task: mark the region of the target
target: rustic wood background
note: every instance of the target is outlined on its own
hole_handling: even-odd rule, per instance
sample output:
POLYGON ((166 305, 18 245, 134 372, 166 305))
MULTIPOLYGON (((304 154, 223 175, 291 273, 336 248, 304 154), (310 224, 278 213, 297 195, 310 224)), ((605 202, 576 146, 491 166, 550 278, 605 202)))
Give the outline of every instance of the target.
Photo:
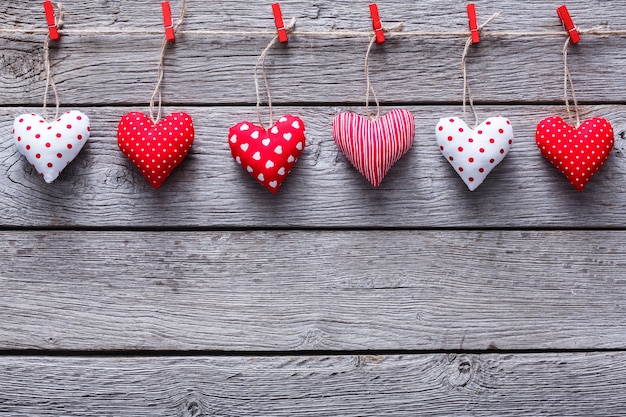
MULTIPOLYGON (((145 111, 156 80, 160 34, 67 35, 51 46, 52 69, 64 109, 80 109, 92 119, 92 139, 53 185, 45 184, 15 149, 10 132, 15 115, 40 111, 45 80, 42 34, 1 33, 3 29, 46 28, 40 1, 19 0, 0 4, 0 161, 0 415, 74 416, 413 415, 583 416, 623 414, 626 401, 626 209, 626 101, 624 97, 626 36, 587 36, 570 51, 570 65, 584 117, 605 116, 614 125, 616 144, 609 161, 580 194, 541 155, 534 144, 534 127, 544 116, 565 114, 562 93, 562 36, 493 38, 486 35, 469 53, 468 72, 481 120, 498 113, 511 119, 517 139, 511 153, 476 192, 470 193, 435 147, 434 126, 440 117, 461 113, 462 80, 459 63, 465 39, 391 37, 371 53, 371 75, 385 108, 408 107, 416 116, 415 147, 395 165, 379 189, 373 189, 338 152, 331 134, 332 117, 344 110, 362 111, 365 91, 363 64, 368 38, 321 38, 292 35, 289 44, 273 47, 267 61, 276 112, 299 114, 306 123, 308 146, 278 195, 272 196, 231 160, 226 137, 229 126, 244 119, 256 120, 253 65, 272 35, 179 35, 177 43, 167 48, 164 111, 186 111, 194 117, 197 138, 190 154, 158 191, 154 191, 116 147, 116 127, 121 116, 131 110, 145 111)), ((160 2, 153 0, 64 1, 65 29, 161 30, 160 2)), ((272 31, 270 1, 190 1, 182 29, 272 31)), ((404 23, 406 31, 462 31, 467 29, 464 0, 378 1, 384 24, 404 23)), ((367 1, 286 0, 281 3, 286 22, 294 16, 301 31, 370 30, 367 1)), ((556 1, 477 1, 479 20, 503 12, 485 31, 560 31, 556 1)), ((572 0, 567 4, 578 26, 626 29, 626 1, 572 0)))

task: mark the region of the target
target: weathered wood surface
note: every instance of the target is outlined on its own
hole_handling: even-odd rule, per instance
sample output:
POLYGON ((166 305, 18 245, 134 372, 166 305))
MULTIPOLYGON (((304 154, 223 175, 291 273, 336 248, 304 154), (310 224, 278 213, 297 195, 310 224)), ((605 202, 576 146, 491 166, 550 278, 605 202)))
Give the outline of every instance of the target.
MULTIPOLYGON (((536 122, 551 114, 565 115, 562 87, 564 35, 494 38, 489 32, 562 31, 555 9, 560 3, 481 0, 477 6, 480 23, 500 10, 468 57, 468 74, 481 119, 498 113, 512 119, 516 140, 511 153, 478 190, 470 194, 435 146, 434 127, 439 117, 461 114, 462 79, 459 64, 465 38, 389 36, 386 44, 372 48, 371 76, 385 110, 404 106, 416 115, 415 147, 395 165, 379 189, 373 189, 348 163, 332 141, 331 122, 336 113, 350 109, 362 112, 365 92, 363 65, 368 38, 335 38, 292 35, 288 46, 275 45, 266 61, 276 112, 298 113, 306 122, 308 146, 278 196, 270 195, 232 161, 226 141, 227 127, 243 119, 256 120, 253 66, 274 31, 270 1, 187 1, 188 12, 177 43, 167 48, 164 90, 165 111, 185 110, 194 117, 197 139, 190 154, 159 191, 154 191, 116 147, 116 128, 121 115, 132 110, 145 111, 155 83, 162 24, 159 2, 151 0, 63 1, 66 30, 152 31, 144 34, 68 34, 51 46, 52 70, 64 108, 78 108, 92 117, 91 141, 55 183, 47 186, 17 152, 9 137, 14 116, 40 110, 45 80, 42 33, 7 33, 6 29, 46 29, 40 2, 13 1, 0 3, 0 118, 2 175, 0 185, 0 415, 349 415, 623 415, 626 341, 625 313, 626 165, 625 36, 584 36, 581 44, 570 48, 570 62, 583 117, 604 116, 615 126, 616 144, 609 161, 580 194, 541 156, 534 143, 536 122), (268 34, 214 35, 191 33, 199 30, 262 31, 268 34), (377 356, 355 356, 359 352, 381 353, 377 356)), ((293 0, 281 3, 286 22, 295 16, 298 31, 368 31, 371 27, 367 1, 293 0)), ((430 0, 421 3, 378 1, 384 24, 404 23, 404 32, 467 31, 465 1, 430 0)), ((626 30, 626 2, 571 0, 567 4, 579 29, 610 23, 612 29, 626 30)))
MULTIPOLYGON (((622 137, 626 128, 626 106, 584 106, 584 115, 601 114, 613 122, 616 133, 616 146, 610 158, 583 193, 579 193, 538 151, 534 139, 535 123, 560 109, 556 107, 530 106, 507 107, 499 106, 480 107, 483 115, 503 114, 509 117, 514 125, 516 141, 508 157, 491 174, 479 189, 471 194, 436 147, 434 128, 440 116, 460 114, 460 107, 408 107, 415 113, 417 134, 413 149, 393 167, 379 189, 375 189, 356 171, 339 151, 332 138, 331 119, 344 108, 278 108, 279 112, 299 114, 306 123, 308 146, 278 195, 271 195, 233 161, 227 142, 228 128, 239 120, 256 120, 255 109, 246 107, 178 108, 189 112, 195 120, 197 137, 190 154, 158 191, 154 190, 117 148, 116 130, 120 116, 133 108, 85 108, 84 112, 92 116, 93 136, 83 151, 54 184, 47 185, 7 139, 1 146, 0 155, 6 175, 0 176, 0 224, 13 227, 43 226, 48 227, 128 227, 461 227, 626 227, 626 211, 619 208, 626 206, 626 141, 622 137)), ((1 108, 0 113, 0 130, 10 132, 13 118, 28 108, 1 108)))
POLYGON ((11 356, 0 358, 0 412, 7 415, 68 416, 118 416, 122 415, 209 416, 269 415, 276 416, 361 416, 365 415, 422 416, 450 416, 483 415, 512 416, 528 415, 585 417, 622 415, 626 401, 626 356, 623 352, 605 353, 592 353, 504 355, 444 354, 395 356, 277 357, 186 357, 147 358, 101 357, 27 357, 11 356))
POLYGON ((0 233, 0 257, 11 261, 0 264, 0 349, 116 350, 302 351, 492 349, 626 349, 626 326, 624 322, 626 290, 625 233, 616 231, 579 232, 487 231, 407 231, 163 232, 56 232, 37 231, 20 233, 0 233))
MULTIPOLYGON (((158 34, 136 35, 66 35, 58 45, 53 45, 53 69, 63 102, 67 104, 130 104, 147 102, 154 87, 161 38, 158 34)), ((170 103, 216 104, 255 103, 252 73, 257 57, 271 39, 271 35, 182 35, 174 47, 168 48, 166 64, 165 100, 170 103)), ((295 103, 362 102, 364 98, 363 61, 368 42, 366 38, 336 39, 293 35, 288 47, 275 47, 268 58, 269 76, 275 103, 295 103)), ((562 45, 565 38, 561 36, 485 38, 469 55, 468 68, 475 98, 480 101, 503 102, 562 102, 562 45)), ((384 102, 458 103, 462 90, 462 78, 459 64, 465 38, 412 38, 391 36, 386 45, 375 48, 371 61, 372 80, 384 102)), ((620 103, 625 100, 619 86, 626 84, 624 37, 602 37, 589 35, 571 51, 570 67, 576 81, 579 99, 583 101, 620 103)), ((45 80, 42 46, 45 35, 0 34, 0 103, 40 103, 45 80)), ((81 2, 65 1, 65 29, 142 30, 160 31, 162 24, 159 5, 153 1, 127 1, 81 2)), ((189 1, 188 12, 182 30, 272 31, 274 27, 268 1, 242 2, 211 2, 189 1)), ((356 30, 366 32, 372 28, 367 1, 323 1, 304 0, 283 3, 284 19, 297 18, 297 29, 304 31, 356 30)), ((388 26, 404 21, 406 32, 456 32, 468 30, 464 1, 432 0, 419 6, 400 1, 378 1, 383 20, 388 26)), ((480 1, 478 8, 481 22, 497 11, 503 13, 484 30, 499 32, 531 31, 557 32, 562 30, 554 8, 558 5, 540 1, 510 2, 480 1)), ((586 29, 608 23, 615 29, 626 29, 626 14, 623 2, 612 2, 577 0, 567 2, 578 26, 586 29)), ((45 28, 40 2, 5 2, 0 8, 0 28, 45 28)))

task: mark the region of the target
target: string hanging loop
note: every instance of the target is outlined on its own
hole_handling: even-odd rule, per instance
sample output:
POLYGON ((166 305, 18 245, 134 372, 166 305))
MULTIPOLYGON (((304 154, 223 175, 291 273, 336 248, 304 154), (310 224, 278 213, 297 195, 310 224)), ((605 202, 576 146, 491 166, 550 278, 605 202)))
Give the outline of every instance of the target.
POLYGON ((177 23, 171 28, 166 25, 165 32, 160 51, 158 68, 157 71, 157 82, 151 97, 149 107, 149 115, 152 122, 156 125, 161 118, 162 98, 162 84, 164 76, 164 62, 166 47, 183 22, 186 11, 186 0, 182 0, 180 12, 177 23), (155 102, 158 96, 157 114, 155 118, 154 113, 155 102))
POLYGON ((49 89, 52 88, 55 99, 55 114, 54 119, 57 119, 59 115, 60 102, 56 86, 51 73, 50 52, 50 41, 60 39, 57 30, 63 28, 63 9, 61 3, 55 3, 58 11, 58 18, 54 12, 51 2, 45 2, 44 6, 46 10, 46 14, 48 19, 49 31, 44 42, 44 66, 46 74, 46 83, 44 91, 42 116, 46 122, 49 122, 47 109, 47 105, 49 89), (50 14, 54 20, 54 23, 50 21, 50 14))
MULTIPOLYGON (((470 46, 474 43, 474 39, 478 36, 472 32, 471 32, 466 41, 461 60, 461 68, 463 76, 463 116, 464 120, 467 120, 467 100, 469 104, 475 119, 474 129, 478 124, 479 120, 474 104, 473 99, 467 75, 467 57, 470 46)), ((483 28, 490 23, 500 15, 500 13, 494 13, 491 17, 477 28, 477 33, 480 34, 483 28)))
MULTIPOLYGON (((270 50, 281 38, 280 33, 277 33, 271 40, 258 58, 254 70, 254 79, 257 103, 256 101, 256 108, 259 125, 265 129, 265 126, 262 120, 261 111, 261 100, 260 87, 258 78, 259 66, 261 69, 262 77, 267 97, 269 116, 269 122, 270 126, 273 125, 273 111, 271 93, 265 63, 266 58, 270 50)), ((288 26, 284 28, 286 34, 293 33, 296 23, 295 18, 292 18, 288 26)))

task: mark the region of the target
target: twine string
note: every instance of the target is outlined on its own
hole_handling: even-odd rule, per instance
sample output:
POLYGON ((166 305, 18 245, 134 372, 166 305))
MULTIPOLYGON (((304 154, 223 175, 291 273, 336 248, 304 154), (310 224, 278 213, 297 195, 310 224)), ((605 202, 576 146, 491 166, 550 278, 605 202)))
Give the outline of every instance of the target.
POLYGON ((376 40, 376 36, 372 36, 370 40, 366 54, 365 61, 365 72, 367 88, 366 92, 365 109, 366 116, 373 121, 377 120, 380 116, 380 103, 377 96, 376 92, 371 82, 369 72, 369 62, 371 49, 376 40), (372 93, 374 100, 376 104, 376 113, 375 117, 372 117, 369 112, 370 92, 372 93))
POLYGON ((568 56, 568 49, 570 42, 569 36, 564 43, 563 51, 564 71, 564 95, 565 103, 570 124, 573 124, 573 120, 570 107, 568 93, 568 86, 571 92, 576 120, 576 128, 580 127, 580 115, 576 96, 572 77, 569 69, 567 60, 568 56))
MULTIPOLYGON (((258 58, 254 70, 254 79, 256 95, 257 100, 256 105, 257 115, 260 126, 265 130, 265 126, 262 120, 261 113, 261 100, 260 87, 258 79, 258 71, 260 66, 261 68, 262 76, 267 97, 269 116, 269 126, 273 125, 273 111, 271 93, 265 63, 266 58, 270 50, 278 40, 278 35, 275 35, 271 40, 258 58)), ((293 33, 296 23, 293 17, 289 24, 285 29, 287 33, 293 33)))
POLYGON ((470 47, 472 43, 472 39, 470 35, 466 40, 461 62, 461 66, 463 78, 463 119, 467 121, 467 108, 466 104, 468 100, 473 113, 475 118, 474 129, 478 124, 478 116, 473 102, 473 98, 470 87, 467 77, 467 71, 466 58, 470 47))
MULTIPOLYGON (((568 64, 568 51, 571 40, 568 35, 564 44, 563 49, 564 77, 564 84, 563 88, 564 92, 564 99, 570 124, 573 124, 573 120, 569 101, 568 88, 570 89, 576 120, 576 128, 580 127, 580 115, 579 108, 574 86, 573 79, 570 72, 568 64)), ((595 34, 602 33, 602 26, 597 26, 580 32, 586 34, 595 34)))
POLYGON ((271 93, 267 76, 265 63, 265 59, 269 51, 278 39, 278 35, 275 35, 261 54, 257 60, 254 71, 254 80, 257 100, 256 104, 256 108, 259 125, 265 130, 265 126, 262 120, 261 113, 261 103, 260 88, 258 78, 258 69, 260 65, 262 69, 262 73, 267 99, 269 114, 269 124, 273 125, 273 113, 271 93))
MULTIPOLYGON (((366 91, 365 110, 366 115, 371 121, 375 121, 380 117, 381 109, 379 100, 370 79, 369 68, 369 61, 372 48, 376 40, 376 36, 370 32, 370 39, 365 58, 365 74, 367 87, 366 91), (374 99, 376 106, 376 114, 373 118, 369 112, 370 96, 370 91, 374 99)), ((403 27, 403 23, 402 22, 387 28, 382 28, 386 35, 396 31, 402 31, 403 27)))
MULTIPOLYGON (((572 120, 567 90, 569 84, 571 90, 577 121, 579 120, 579 111, 572 78, 567 63, 567 54, 569 43, 569 36, 562 31, 516 32, 482 32, 483 28, 500 14, 496 13, 478 28, 483 37, 503 38, 508 37, 551 37, 568 36, 563 49, 564 65, 564 79, 565 101, 570 121, 572 120)), ((380 114, 380 104, 369 77, 369 59, 373 43, 372 32, 354 31, 295 31, 295 18, 287 28, 288 32, 295 35, 317 37, 366 37, 370 39, 365 60, 365 71, 367 84, 366 101, 366 111, 369 117, 369 93, 373 94, 377 107, 377 119, 380 114)), ((46 74, 46 83, 43 104, 43 117, 47 120, 47 105, 49 88, 52 88, 56 103, 55 119, 58 115, 60 104, 57 89, 52 77, 49 55, 49 31, 41 29, 10 29, 0 28, 0 34, 47 34, 44 44, 44 63, 46 74)), ((126 29, 122 30, 114 29, 63 29, 63 5, 57 1, 58 16, 56 22, 60 35, 134 35, 143 34, 150 35, 163 33, 162 31, 126 29)), ((177 34, 222 36, 226 35, 243 36, 276 34, 272 31, 197 30, 177 31, 182 23, 186 9, 186 0, 182 0, 179 18, 173 29, 177 34)), ((157 82, 150 101, 150 117, 156 124, 161 116, 162 97, 161 88, 164 76, 164 57, 168 40, 164 40, 161 47, 159 60, 157 82), (154 106, 158 96, 157 119, 154 118, 154 106)), ((260 56, 255 67, 255 84, 257 96, 257 112, 262 126, 260 114, 260 94, 257 73, 261 64, 271 121, 273 115, 270 91, 265 66, 265 58, 277 39, 276 35, 260 56)), ((433 32, 401 32, 403 24, 401 23, 393 27, 383 29, 391 37, 467 37, 467 31, 433 32)), ((478 118, 473 102, 473 98, 467 77, 466 60, 471 41, 468 37, 462 56, 462 67, 464 88, 463 93, 463 113, 466 118, 466 102, 468 100, 477 124, 478 118)), ((626 30, 610 30, 607 24, 587 29, 578 29, 579 33, 596 36, 626 36, 626 30)))
MULTIPOLYGON (((474 115, 475 120, 474 129, 478 125, 479 121, 477 113, 474 105, 473 98, 467 75, 467 66, 466 62, 469 49, 472 44, 472 38, 470 34, 465 43, 461 61, 461 66, 463 77, 463 116, 464 120, 467 120, 467 100, 474 115)), ((486 21, 478 27, 479 33, 486 26, 499 16, 499 13, 495 13, 486 21)))
MULTIPOLYGON (((63 35, 159 35, 162 31, 142 29, 63 29, 58 32, 63 35)), ((256 35, 263 36, 275 34, 275 31, 266 30, 262 31, 211 30, 199 29, 179 30, 177 33, 183 35, 228 36, 249 36, 256 35)), ((538 38, 568 36, 567 32, 561 31, 538 31, 534 32, 514 31, 483 32, 481 36, 496 38, 521 37, 540 37, 538 38)), ((409 31, 403 32, 389 33, 389 37, 416 37, 445 38, 465 38, 469 35, 467 31, 409 31)), ((292 34, 298 36, 344 38, 353 38, 358 37, 371 38, 371 31, 293 31, 292 34)), ((611 30, 605 25, 587 29, 578 29, 579 33, 587 35, 604 37, 609 36, 626 36, 626 30, 611 30)), ((27 29, 18 28, 14 29, 0 28, 0 33, 15 34, 47 34, 47 29, 27 29)))
POLYGON ((44 63, 46 74, 46 83, 44 91, 43 104, 43 117, 46 122, 49 122, 47 108, 48 95, 50 86, 52 88, 55 99, 55 114, 54 119, 58 118, 60 105, 60 101, 56 87, 51 75, 51 68, 49 54, 49 45, 50 39, 48 35, 44 42, 44 63))
MULTIPOLYGON (((165 70, 164 67, 164 62, 165 54, 168 42, 164 36, 161 46, 159 58, 159 62, 157 72, 157 82, 151 97, 149 107, 149 114, 150 118, 154 124, 157 124, 161 117, 162 103, 162 84, 165 70), (154 115, 154 107, 158 96, 157 115, 155 119, 154 115)), ((172 27, 175 34, 179 27, 183 22, 186 9, 186 0, 182 0, 181 7, 177 23, 172 27)))
MULTIPOLYGON (((51 70, 50 56, 49 49, 50 39, 49 32, 46 32, 47 34, 44 44, 44 66, 46 74, 46 83, 44 91, 43 104, 43 109, 42 111, 44 120, 48 122, 47 105, 49 88, 52 88, 55 99, 55 114, 54 119, 58 118, 59 114, 60 102, 56 86, 52 77, 51 70)), ((56 3, 58 11, 58 17, 55 17, 57 29, 63 27, 63 9, 61 3, 56 3)))
POLYGON ((64 16, 64 12, 62 4, 58 1, 56 4, 58 11, 58 18, 56 18, 56 21, 57 29, 61 30, 63 28, 64 24, 64 19, 63 21, 64 16))
POLYGON ((166 47, 168 41, 164 39, 161 46, 160 53, 159 63, 157 71, 157 82, 154 90, 151 97, 149 107, 149 112, 150 118, 154 124, 157 124, 161 117, 162 99, 161 87, 164 76, 164 59, 166 47), (155 99, 158 97, 157 115, 155 119, 154 114, 155 99))

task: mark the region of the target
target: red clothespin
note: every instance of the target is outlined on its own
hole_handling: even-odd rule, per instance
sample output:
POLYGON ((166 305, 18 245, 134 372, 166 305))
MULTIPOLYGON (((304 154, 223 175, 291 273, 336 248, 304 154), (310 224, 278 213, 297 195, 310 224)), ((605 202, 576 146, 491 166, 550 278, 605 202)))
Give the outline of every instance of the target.
POLYGON ((50 0, 43 1, 43 4, 47 23, 49 31, 49 35, 50 39, 55 41, 60 39, 60 34, 59 34, 57 25, 56 18, 53 6, 50 0))
POLYGON ((376 3, 369 4, 369 6, 376 38, 376 43, 381 44, 385 42, 385 37, 382 24, 379 13, 378 8, 376 3))
POLYGON ((469 21, 469 26, 472 39, 472 43, 475 44, 480 42, 480 37, 478 28, 476 11, 474 3, 467 3, 467 10, 469 21))
POLYGON ((165 29, 165 33, 167 41, 174 43, 175 41, 175 35, 172 18, 170 5, 168 1, 164 1, 160 4, 162 4, 162 10, 164 22, 165 29))
POLYGON ((282 43, 288 42, 288 36, 285 27, 282 14, 281 8, 279 3, 273 3, 272 6, 273 13, 279 41, 282 43))
POLYGON ((570 37, 571 43, 575 44, 579 42, 581 38, 579 33, 570 15, 566 5, 563 5, 557 8, 557 13, 570 37))

